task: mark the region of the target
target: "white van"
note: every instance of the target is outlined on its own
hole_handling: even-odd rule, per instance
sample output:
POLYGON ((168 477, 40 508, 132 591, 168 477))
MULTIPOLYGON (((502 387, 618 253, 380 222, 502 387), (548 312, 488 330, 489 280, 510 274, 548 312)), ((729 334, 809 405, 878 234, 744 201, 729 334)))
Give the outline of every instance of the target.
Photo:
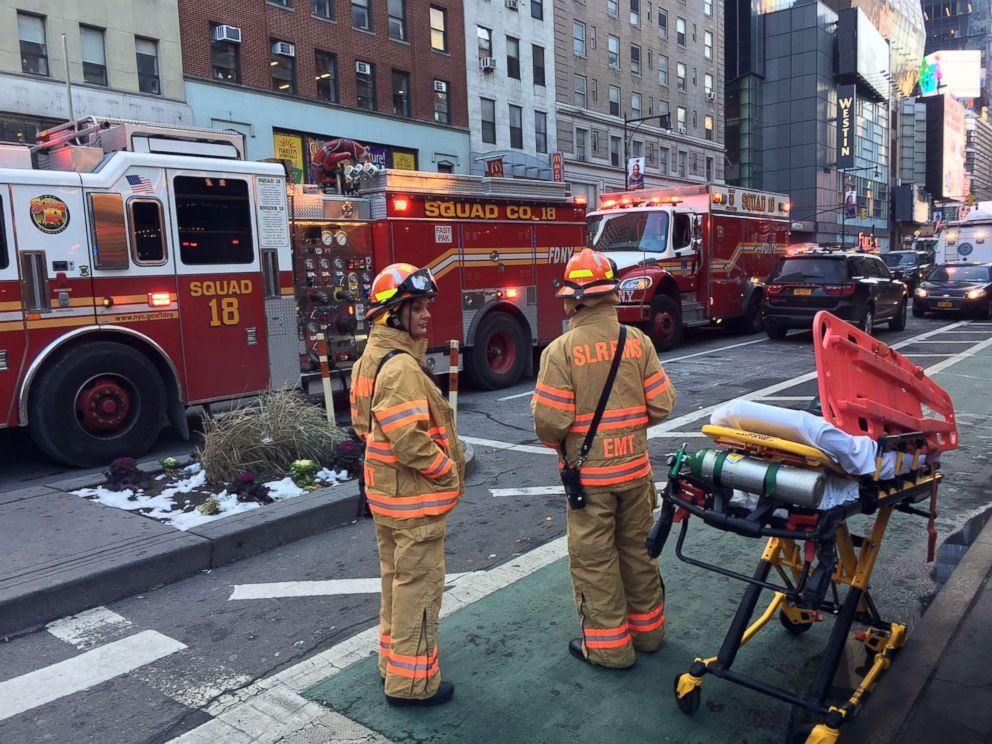
POLYGON ((937 263, 944 263, 963 260, 981 262, 992 261, 992 211, 977 209, 968 214, 964 220, 950 222, 941 233, 937 246, 937 263))

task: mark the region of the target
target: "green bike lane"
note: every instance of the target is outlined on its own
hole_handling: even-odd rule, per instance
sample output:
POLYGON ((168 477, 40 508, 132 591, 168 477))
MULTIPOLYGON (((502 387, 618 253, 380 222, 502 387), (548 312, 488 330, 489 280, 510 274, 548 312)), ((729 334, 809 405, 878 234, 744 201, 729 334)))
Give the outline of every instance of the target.
MULTIPOLYGON (((716 655, 744 589, 743 583, 682 563, 674 556, 675 530, 659 562, 666 585, 666 640, 659 653, 638 655, 636 666, 624 672, 588 667, 567 654, 567 642, 580 634, 564 557, 529 572, 523 557, 522 577, 451 613, 442 619, 439 640, 442 677, 456 683, 455 699, 447 705, 431 709, 393 709, 385 704, 374 654, 352 664, 306 690, 303 695, 396 742, 531 742, 538 744, 601 742, 780 742, 787 736, 794 713, 790 706, 713 677, 705 678, 700 709, 691 718, 678 711, 672 694, 674 679, 698 656, 716 655)), ((961 449, 944 456, 945 483, 941 493, 941 540, 984 505, 982 471, 975 468, 975 457, 989 453, 992 406, 987 392, 992 353, 989 343, 976 337, 968 352, 932 366, 933 359, 920 360, 951 395, 960 418, 961 449)), ((933 593, 932 564, 926 564, 926 525, 923 519, 897 514, 890 524, 872 586, 883 617, 910 624, 910 643, 927 641, 912 637, 912 628, 933 593)), ((787 634, 775 619, 740 651, 734 669, 803 694, 810 685, 833 623, 830 617, 800 637, 787 634)), ((743 573, 752 572, 764 544, 711 529, 692 521, 685 551, 743 573)), ((860 517, 852 521, 852 530, 863 534, 869 521, 860 517)), ((862 715, 871 716, 870 698, 862 715)))

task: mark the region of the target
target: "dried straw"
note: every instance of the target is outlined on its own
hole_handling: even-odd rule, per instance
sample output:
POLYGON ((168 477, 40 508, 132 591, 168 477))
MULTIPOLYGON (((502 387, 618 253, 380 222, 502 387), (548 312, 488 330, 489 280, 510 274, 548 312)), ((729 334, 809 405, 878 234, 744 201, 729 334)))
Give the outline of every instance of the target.
POLYGON ((256 407, 236 409, 230 412, 204 418, 204 444, 197 454, 209 480, 220 482, 231 481, 241 474, 250 471, 261 477, 286 475, 293 460, 312 459, 322 464, 331 462, 336 445, 348 438, 347 432, 327 422, 324 410, 309 404, 296 392, 281 389, 261 396, 256 407))

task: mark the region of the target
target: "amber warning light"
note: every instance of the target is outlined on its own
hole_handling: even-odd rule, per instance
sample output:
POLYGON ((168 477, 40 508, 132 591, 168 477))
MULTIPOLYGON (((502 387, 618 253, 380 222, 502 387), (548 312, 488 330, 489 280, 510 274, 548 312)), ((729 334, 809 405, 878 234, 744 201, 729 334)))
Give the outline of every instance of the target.
POLYGON ((404 196, 395 196, 392 201, 392 205, 395 212, 405 212, 409 210, 410 204, 410 200, 404 196))
POLYGON ((174 299, 173 295, 168 292, 153 292, 147 294, 147 304, 151 307, 168 307, 173 303, 174 299))

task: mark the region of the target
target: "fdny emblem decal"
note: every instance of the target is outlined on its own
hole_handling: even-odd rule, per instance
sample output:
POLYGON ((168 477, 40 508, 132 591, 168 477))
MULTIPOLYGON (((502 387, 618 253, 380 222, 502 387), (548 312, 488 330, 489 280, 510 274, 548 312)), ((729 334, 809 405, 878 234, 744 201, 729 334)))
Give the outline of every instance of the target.
POLYGON ((354 212, 354 206, 350 200, 346 200, 341 206, 341 212, 344 217, 351 217, 354 212))
POLYGON ((67 204, 57 196, 45 194, 33 198, 30 203, 30 211, 32 223, 42 232, 51 235, 60 233, 66 229, 70 220, 70 213, 67 204))

